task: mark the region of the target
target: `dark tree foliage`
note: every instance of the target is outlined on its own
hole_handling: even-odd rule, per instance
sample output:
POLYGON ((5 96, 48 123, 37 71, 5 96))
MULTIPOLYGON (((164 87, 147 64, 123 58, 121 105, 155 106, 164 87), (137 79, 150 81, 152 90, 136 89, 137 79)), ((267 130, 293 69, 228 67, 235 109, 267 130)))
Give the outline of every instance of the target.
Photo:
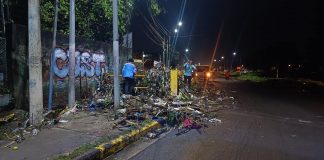
MULTIPOLYGON (((76 35, 80 37, 96 40, 109 42, 112 38, 112 0, 76 0, 76 11, 76 35)), ((130 24, 134 9, 136 8, 136 0, 118 0, 118 10, 119 30, 119 34, 122 35, 126 33, 130 24)), ((54 18, 54 0, 41 0, 41 24, 43 30, 52 30, 54 18)), ((59 9, 58 32, 67 35, 69 31, 69 0, 59 0, 59 9)), ((149 5, 155 15, 161 14, 161 8, 157 0, 147 0, 150 5, 149 5)))

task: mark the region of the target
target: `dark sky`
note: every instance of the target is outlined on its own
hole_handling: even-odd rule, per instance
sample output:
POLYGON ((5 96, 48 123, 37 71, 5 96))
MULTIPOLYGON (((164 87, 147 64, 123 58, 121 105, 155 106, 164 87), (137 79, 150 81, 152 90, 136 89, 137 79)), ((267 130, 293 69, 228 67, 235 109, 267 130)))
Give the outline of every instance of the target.
MULTIPOLYGON (((276 64, 300 64, 307 65, 324 70, 324 1, 318 0, 187 0, 182 19, 183 25, 180 30, 179 35, 194 35, 186 38, 178 38, 176 47, 176 51, 183 52, 187 46, 190 50, 190 57, 196 62, 206 63, 210 62, 216 40, 220 30, 220 27, 223 23, 223 29, 218 49, 216 53, 217 58, 224 56, 227 62, 231 61, 233 51, 237 51, 236 62, 240 60, 243 64, 256 67, 267 67, 276 64)), ((131 30, 133 34, 134 51, 139 52, 145 51, 145 53, 162 53, 162 48, 151 42, 144 34, 146 30, 143 17, 136 12, 132 22, 131 30)), ((166 9, 166 13, 159 15, 158 18, 161 24, 171 31, 173 31, 179 19, 181 5, 185 0, 159 0, 162 6, 166 9)), ((20 15, 27 15, 27 9, 16 8, 16 11, 22 11, 13 15, 14 19, 19 23, 26 23, 27 20, 20 15)), ((147 9, 145 4, 146 0, 136 1, 145 15, 147 9)), ((25 4, 24 7, 27 7, 27 0, 25 4)))
MULTIPOLYGON (((316 64, 321 65, 324 52, 324 42, 323 38, 324 34, 324 3, 320 1, 310 0, 217 0, 187 0, 187 4, 182 19, 183 25, 180 30, 179 35, 195 35, 189 38, 179 38, 177 42, 176 50, 182 52, 184 51, 186 47, 190 48, 191 58, 196 62, 206 63, 210 61, 211 57, 222 22, 224 24, 219 46, 216 54, 218 58, 224 55, 228 62, 232 53, 236 51, 240 60, 244 63, 256 66, 260 65, 266 66, 278 63, 285 64, 291 63, 316 64)), ((144 24, 141 17, 135 17, 132 29, 134 36, 134 50, 139 52, 144 51, 147 53, 156 53, 163 52, 161 48, 155 45, 148 40, 143 33, 145 29, 144 24)), ((167 13, 163 14, 158 17, 161 23, 168 29, 173 31, 178 20, 180 10, 183 0, 159 0, 165 6, 167 13)))

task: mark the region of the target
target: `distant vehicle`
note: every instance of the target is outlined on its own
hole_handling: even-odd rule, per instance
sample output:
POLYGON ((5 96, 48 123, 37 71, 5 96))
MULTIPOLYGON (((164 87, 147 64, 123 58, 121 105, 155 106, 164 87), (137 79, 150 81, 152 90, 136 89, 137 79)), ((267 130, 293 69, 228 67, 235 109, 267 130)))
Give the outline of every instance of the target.
POLYGON ((201 81, 202 80, 208 80, 212 79, 215 75, 215 73, 211 70, 209 70, 209 65, 200 65, 196 66, 196 71, 195 69, 193 76, 194 74, 194 78, 196 78, 196 79, 201 81))

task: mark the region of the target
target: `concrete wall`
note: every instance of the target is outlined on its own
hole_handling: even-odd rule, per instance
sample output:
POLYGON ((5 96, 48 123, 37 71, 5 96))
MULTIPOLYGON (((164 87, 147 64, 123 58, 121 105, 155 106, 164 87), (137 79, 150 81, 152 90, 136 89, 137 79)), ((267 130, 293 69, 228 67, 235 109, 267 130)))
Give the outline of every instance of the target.
MULTIPOLYGON (((112 64, 113 59, 112 52, 112 45, 107 43, 89 40, 81 38, 76 38, 76 99, 80 99, 81 95, 85 91, 93 91, 101 75, 107 72, 111 73, 113 71, 112 64)), ((9 86, 14 90, 13 95, 16 100, 17 108, 28 109, 28 62, 27 64, 28 56, 28 42, 27 44, 28 35, 26 26, 18 25, 13 25, 12 30, 12 42, 10 62, 8 67, 10 83, 9 86)), ((55 49, 55 60, 54 67, 55 73, 53 104, 56 105, 66 105, 68 96, 68 73, 69 54, 68 49, 68 36, 64 36, 59 34, 57 36, 57 45, 55 49)), ((47 104, 49 79, 50 56, 52 51, 52 32, 42 32, 42 50, 43 78, 44 108, 47 104)), ((122 65, 131 55, 132 49, 120 47, 120 70, 122 65)))

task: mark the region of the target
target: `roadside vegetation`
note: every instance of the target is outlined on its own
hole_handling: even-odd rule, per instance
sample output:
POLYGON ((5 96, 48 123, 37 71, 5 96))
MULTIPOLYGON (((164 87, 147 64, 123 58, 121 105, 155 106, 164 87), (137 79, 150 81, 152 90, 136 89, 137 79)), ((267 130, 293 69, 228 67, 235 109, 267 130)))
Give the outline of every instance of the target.
POLYGON ((269 79, 266 77, 261 76, 259 73, 255 72, 247 72, 249 73, 244 73, 238 76, 237 78, 240 80, 250 81, 255 82, 263 82, 269 79))

